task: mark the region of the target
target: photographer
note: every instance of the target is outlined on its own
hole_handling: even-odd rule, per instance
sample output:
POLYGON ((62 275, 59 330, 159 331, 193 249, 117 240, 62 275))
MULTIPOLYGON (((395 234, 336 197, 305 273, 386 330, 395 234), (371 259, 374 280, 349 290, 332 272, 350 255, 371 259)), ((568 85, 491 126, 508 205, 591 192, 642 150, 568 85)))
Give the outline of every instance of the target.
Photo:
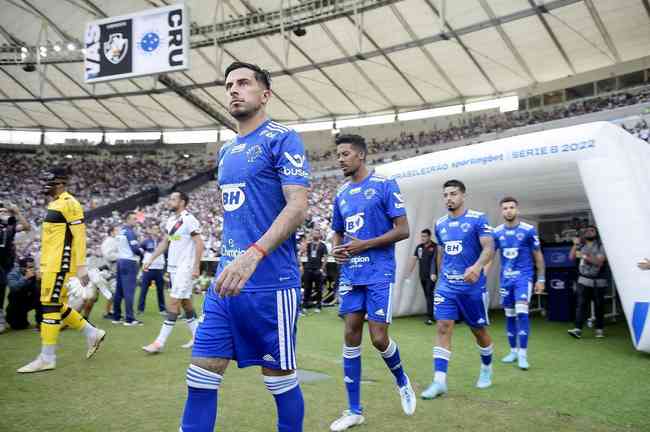
POLYGON ((8 273, 13 269, 15 258, 15 249, 14 242, 15 234, 20 231, 31 231, 31 226, 22 215, 16 206, 10 203, 0 203, 0 334, 5 330, 4 303, 8 273))
POLYGON ((18 263, 8 275, 8 285, 9 289, 7 310, 6 311, 6 320, 10 327, 15 330, 19 330, 28 328, 30 324, 27 318, 28 313, 32 310, 36 310, 36 323, 39 328, 42 317, 40 299, 40 282, 34 264, 33 258, 29 257, 18 259, 18 263))
POLYGON ((593 300, 594 304, 595 322, 595 338, 603 338, 605 292, 608 286, 606 271, 606 259, 605 251, 595 226, 591 225, 584 228, 581 238, 575 238, 573 247, 570 252, 570 258, 579 260, 578 277, 576 288, 576 311, 575 328, 568 331, 569 335, 577 339, 582 338, 582 328, 593 300))

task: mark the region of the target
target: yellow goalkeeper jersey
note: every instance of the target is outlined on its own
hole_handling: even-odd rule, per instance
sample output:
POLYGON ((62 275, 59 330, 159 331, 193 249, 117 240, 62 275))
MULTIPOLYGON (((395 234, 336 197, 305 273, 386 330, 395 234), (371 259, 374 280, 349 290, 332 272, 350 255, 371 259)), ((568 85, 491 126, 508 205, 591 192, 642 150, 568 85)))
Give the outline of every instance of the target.
POLYGON ((77 267, 85 265, 86 255, 86 231, 83 210, 79 202, 68 192, 63 192, 59 197, 50 203, 47 208, 47 214, 42 225, 40 264, 41 273, 69 273, 76 274, 77 267))

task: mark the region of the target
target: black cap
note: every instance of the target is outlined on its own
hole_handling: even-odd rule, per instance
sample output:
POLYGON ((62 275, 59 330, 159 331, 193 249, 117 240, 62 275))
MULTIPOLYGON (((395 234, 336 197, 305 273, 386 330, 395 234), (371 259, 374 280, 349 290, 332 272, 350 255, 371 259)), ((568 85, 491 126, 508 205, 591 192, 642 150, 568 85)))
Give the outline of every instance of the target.
POLYGON ((62 167, 52 167, 43 172, 42 176, 43 180, 48 181, 57 181, 55 180, 63 181, 67 181, 68 177, 68 174, 66 169, 62 167))

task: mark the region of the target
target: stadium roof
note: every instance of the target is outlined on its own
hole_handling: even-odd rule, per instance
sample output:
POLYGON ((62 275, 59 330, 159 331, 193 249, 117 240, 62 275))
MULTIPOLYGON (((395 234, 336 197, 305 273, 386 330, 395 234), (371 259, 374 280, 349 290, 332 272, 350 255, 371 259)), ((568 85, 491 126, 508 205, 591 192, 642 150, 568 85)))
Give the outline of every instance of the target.
POLYGON ((295 122, 404 111, 461 102, 471 99, 507 94, 522 88, 650 55, 650 0, 369 0, 244 0, 188 1, 192 16, 191 69, 185 72, 85 86, 81 53, 64 48, 72 41, 78 48, 88 21, 172 4, 165 0, 2 0, 0 23, 0 74, 0 128, 35 128, 81 130, 143 130, 209 128, 233 125, 227 113, 220 69, 235 59, 261 64, 272 72, 275 98, 268 111, 278 121, 295 122), (63 46, 63 50, 45 58, 43 81, 38 71, 25 73, 19 53, 23 46, 31 50, 42 44, 63 46))

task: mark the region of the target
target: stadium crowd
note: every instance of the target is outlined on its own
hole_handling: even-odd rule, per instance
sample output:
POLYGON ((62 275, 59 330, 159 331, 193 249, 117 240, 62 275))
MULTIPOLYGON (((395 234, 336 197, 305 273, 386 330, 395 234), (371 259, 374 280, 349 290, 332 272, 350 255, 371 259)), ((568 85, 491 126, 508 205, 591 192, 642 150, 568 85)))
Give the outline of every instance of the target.
MULTIPOLYGON (((478 137, 483 134, 504 131, 510 129, 566 118, 648 102, 650 102, 650 85, 634 93, 623 92, 610 95, 606 97, 596 97, 589 99, 555 106, 552 110, 522 110, 505 113, 482 114, 470 117, 464 116, 450 123, 446 129, 435 129, 427 131, 422 131, 416 134, 403 132, 397 137, 386 138, 381 140, 371 139, 368 143, 369 150, 372 154, 412 149, 478 137)), ((643 120, 631 130, 625 128, 631 133, 648 142, 648 124, 643 120)), ((310 153, 310 160, 317 162, 329 160, 334 156, 331 149, 318 154, 310 153)))

